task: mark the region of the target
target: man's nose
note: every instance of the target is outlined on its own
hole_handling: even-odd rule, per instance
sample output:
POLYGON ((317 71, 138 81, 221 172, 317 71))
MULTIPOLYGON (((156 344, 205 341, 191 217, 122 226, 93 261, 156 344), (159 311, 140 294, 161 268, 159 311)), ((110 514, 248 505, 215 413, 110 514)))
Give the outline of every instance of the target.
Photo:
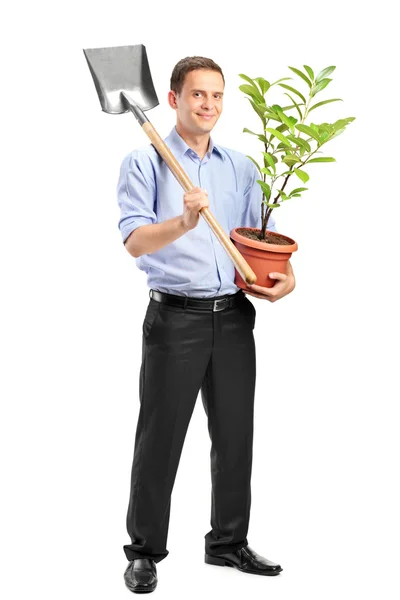
POLYGON ((205 97, 203 101, 202 106, 205 108, 212 109, 214 105, 213 102, 213 98, 211 97, 205 97))

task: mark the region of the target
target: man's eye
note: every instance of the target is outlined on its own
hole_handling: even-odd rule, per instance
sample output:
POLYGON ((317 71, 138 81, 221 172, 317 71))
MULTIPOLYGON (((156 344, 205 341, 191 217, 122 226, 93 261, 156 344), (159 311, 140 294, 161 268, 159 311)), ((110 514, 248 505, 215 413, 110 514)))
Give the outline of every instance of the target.
MULTIPOLYGON (((214 97, 218 99, 221 99, 222 98, 221 95, 217 94, 214 94, 214 97)), ((196 96, 200 95, 201 97, 202 93, 200 92, 194 92, 193 95, 196 96)))

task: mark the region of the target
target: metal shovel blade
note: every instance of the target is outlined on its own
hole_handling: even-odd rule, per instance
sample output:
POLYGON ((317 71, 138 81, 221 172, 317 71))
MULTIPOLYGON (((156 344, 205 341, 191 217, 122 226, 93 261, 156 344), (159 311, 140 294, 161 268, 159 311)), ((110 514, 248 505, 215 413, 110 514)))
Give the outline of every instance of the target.
POLYGON ((90 69, 103 111, 112 114, 118 114, 129 112, 129 108, 120 93, 124 92, 144 111, 153 108, 159 104, 151 76, 145 46, 141 44, 139 45, 99 48, 83 49, 84 53, 90 69))

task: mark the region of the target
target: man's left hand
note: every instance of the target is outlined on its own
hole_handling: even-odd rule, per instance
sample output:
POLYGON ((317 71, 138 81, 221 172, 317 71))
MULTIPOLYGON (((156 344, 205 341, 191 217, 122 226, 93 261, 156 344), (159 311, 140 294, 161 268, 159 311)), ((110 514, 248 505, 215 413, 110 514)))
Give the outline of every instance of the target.
POLYGON ((276 272, 269 273, 269 277, 276 280, 276 281, 273 287, 269 288, 255 284, 247 284, 252 291, 249 291, 246 287, 243 292, 257 298, 268 300, 271 302, 275 302, 293 291, 295 284, 295 279, 291 265, 288 260, 287 274, 276 272))

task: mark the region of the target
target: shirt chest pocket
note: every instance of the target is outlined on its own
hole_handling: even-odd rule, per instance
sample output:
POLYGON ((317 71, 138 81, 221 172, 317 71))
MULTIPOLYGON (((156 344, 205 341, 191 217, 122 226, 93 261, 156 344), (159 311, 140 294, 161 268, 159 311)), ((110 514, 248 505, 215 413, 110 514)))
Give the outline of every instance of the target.
POLYGON ((214 203, 216 216, 222 226, 229 232, 234 228, 240 226, 240 221, 241 215, 244 209, 243 205, 243 196, 241 192, 229 190, 220 190, 214 199, 214 203))

